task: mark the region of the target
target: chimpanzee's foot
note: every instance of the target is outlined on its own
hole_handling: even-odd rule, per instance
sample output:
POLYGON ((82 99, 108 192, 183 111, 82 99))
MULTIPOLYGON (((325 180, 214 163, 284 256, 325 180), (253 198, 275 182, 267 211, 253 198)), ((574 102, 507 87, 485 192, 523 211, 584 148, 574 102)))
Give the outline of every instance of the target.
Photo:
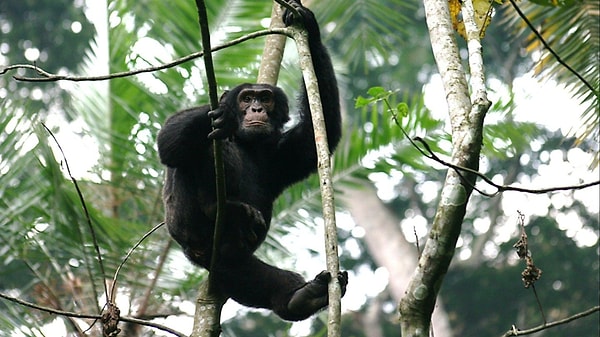
MULTIPOLYGON (((288 303, 286 317, 282 316, 284 319, 296 321, 306 319, 318 311, 327 306, 328 302, 328 284, 331 279, 330 272, 324 271, 317 275, 314 279, 308 282, 302 287, 295 291, 288 303)), ((345 294, 348 281, 348 273, 345 271, 338 273, 338 280, 340 284, 342 292, 342 296, 345 294)))

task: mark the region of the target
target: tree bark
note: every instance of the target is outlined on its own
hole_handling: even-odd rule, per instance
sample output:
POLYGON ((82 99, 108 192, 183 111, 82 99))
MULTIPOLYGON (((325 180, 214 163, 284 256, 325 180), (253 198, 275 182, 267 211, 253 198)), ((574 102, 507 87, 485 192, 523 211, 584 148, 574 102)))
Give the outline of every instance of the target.
MULTIPOLYGON (((263 83, 273 85, 275 86, 277 83, 287 38, 285 35, 275 34, 271 34, 266 37, 265 46, 263 50, 259 72, 257 79, 257 83, 263 83)), ((284 28, 285 26, 282 20, 283 11, 284 9, 278 4, 274 0, 271 17, 270 29, 277 28, 284 28)))
MULTIPOLYGON (((464 0, 469 3, 462 9, 468 40, 470 75, 474 96, 471 103, 465 72, 463 69, 449 13, 448 2, 443 0, 424 0, 425 13, 434 55, 444 86, 452 131, 452 153, 450 162, 455 165, 477 170, 479 165, 479 157, 481 148, 484 116, 491 104, 487 99, 478 31, 474 24, 471 0, 464 0)), ((427 337, 429 333, 431 315, 436 304, 437 295, 454 254, 456 243, 459 236, 466 209, 476 178, 471 174, 449 170, 442 191, 440 201, 429 236, 407 290, 399 305, 401 328, 403 337, 427 337)))
MULTIPOLYGON (((350 212, 356 223, 365 229, 365 241, 370 254, 378 265, 387 268, 389 275, 389 290, 394 300, 399 301, 403 297, 411 277, 416 267, 419 256, 415 246, 407 241, 401 231, 399 224, 400 220, 385 205, 377 196, 373 187, 366 182, 361 188, 344 188, 342 194, 344 204, 350 212)), ((439 300, 432 318, 432 322, 435 337, 452 337, 447 315, 439 300)))

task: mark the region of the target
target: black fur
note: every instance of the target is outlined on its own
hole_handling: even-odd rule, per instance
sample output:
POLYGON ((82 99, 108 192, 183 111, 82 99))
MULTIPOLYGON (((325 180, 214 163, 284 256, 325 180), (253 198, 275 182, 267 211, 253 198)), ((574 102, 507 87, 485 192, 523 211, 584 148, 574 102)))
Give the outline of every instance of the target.
MULTIPOLYGON (((226 176, 227 199, 219 262, 213 272, 223 293, 244 305, 271 309, 285 320, 303 320, 327 305, 327 285, 330 279, 329 273, 323 272, 307 283, 299 274, 274 267, 259 260, 253 254, 265 238, 271 221, 273 201, 290 185, 304 179, 316 171, 317 161, 312 124, 306 91, 303 82, 299 102, 300 122, 284 133, 282 129, 289 118, 287 98, 281 89, 269 85, 241 84, 223 95, 218 109, 213 111, 207 105, 181 111, 168 118, 157 139, 161 162, 168 167, 163 195, 166 209, 166 221, 170 234, 179 243, 190 260, 206 269, 210 268, 216 207, 214 163, 211 142, 213 138, 223 139, 223 154, 226 176), (253 128, 245 128, 242 124, 244 113, 239 111, 238 92, 247 88, 272 90, 275 108, 268 112, 269 131, 254 132, 253 128)), ((301 14, 301 18, 294 18, 289 12, 285 16, 286 25, 297 19, 308 29, 312 58, 317 76, 325 118, 330 151, 335 149, 341 137, 341 123, 338 88, 330 58, 320 39, 319 27, 312 13, 298 2, 296 6, 301 14)), ((347 283, 347 273, 343 272, 337 275, 344 291, 347 283)))

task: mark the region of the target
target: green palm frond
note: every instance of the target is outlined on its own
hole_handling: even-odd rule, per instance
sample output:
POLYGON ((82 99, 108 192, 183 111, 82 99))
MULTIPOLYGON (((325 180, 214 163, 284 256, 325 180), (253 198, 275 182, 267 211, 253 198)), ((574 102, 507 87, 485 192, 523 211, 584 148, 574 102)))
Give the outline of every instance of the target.
MULTIPOLYGON (((373 171, 382 172, 389 172, 393 169, 402 170, 406 174, 413 174, 418 167, 426 170, 431 168, 425 163, 425 159, 409 142, 402 131, 403 128, 408 134, 426 134, 433 150, 443 154, 444 150, 437 146, 440 139, 446 138, 445 134, 441 131, 442 121, 432 118, 429 111, 424 106, 421 98, 404 99, 409 102, 410 110, 406 118, 398 117, 401 127, 396 124, 394 114, 380 102, 356 111, 358 115, 353 127, 347 128, 342 140, 333 157, 334 181, 345 186, 353 186, 357 179, 362 180, 368 179, 368 174, 373 171), (372 163, 363 162, 366 157, 371 157, 372 163)), ((298 209, 304 209, 313 214, 320 214, 319 182, 317 176, 313 175, 307 180, 288 188, 276 202, 274 207, 275 221, 286 225, 296 222, 303 223, 307 220, 298 213, 298 209)), ((396 97, 391 96, 390 106, 396 106, 396 97)))
POLYGON ((543 6, 527 2, 518 3, 519 7, 558 56, 578 74, 582 77, 584 81, 566 67, 558 62, 557 58, 548 51, 515 11, 509 11, 510 23, 517 29, 516 34, 527 37, 528 43, 527 48, 529 52, 537 51, 542 52, 534 68, 536 74, 544 78, 551 78, 566 85, 585 108, 581 118, 582 122, 581 128, 574 133, 582 140, 597 135, 600 121, 599 109, 600 85, 600 26, 598 22, 600 18, 600 3, 596 0, 569 1, 562 6, 543 6))
POLYGON ((315 2, 314 7, 327 34, 332 38, 325 41, 334 44, 336 51, 339 47, 338 55, 350 69, 365 72, 368 66, 380 65, 392 55, 397 52, 407 39, 407 27, 415 24, 414 19, 410 17, 408 13, 414 13, 417 7, 416 2, 411 1, 393 0, 380 1, 376 0, 361 0, 355 1, 334 0, 325 2, 315 2), (333 23, 332 30, 326 23, 333 23))

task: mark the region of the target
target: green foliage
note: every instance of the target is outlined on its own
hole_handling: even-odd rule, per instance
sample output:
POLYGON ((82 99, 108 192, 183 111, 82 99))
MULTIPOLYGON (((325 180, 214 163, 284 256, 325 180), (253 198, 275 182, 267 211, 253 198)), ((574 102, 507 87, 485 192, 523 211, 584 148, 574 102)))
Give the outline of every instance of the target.
POLYGON ((316 4, 318 16, 323 19, 322 24, 335 20, 335 27, 327 34, 332 37, 326 41, 331 43, 337 54, 343 56, 345 62, 353 72, 359 72, 366 73, 373 64, 385 64, 390 57, 394 57, 398 51, 397 47, 405 44, 404 37, 409 34, 406 28, 414 24, 412 17, 416 7, 415 2, 396 0, 388 0, 384 1, 370 0, 353 1, 333 0, 326 3, 316 4))
POLYGON ((398 103, 395 108, 390 108, 388 100, 397 93, 392 91, 387 91, 382 87, 371 87, 366 93, 372 97, 366 98, 362 96, 358 96, 354 107, 358 109, 366 107, 367 105, 374 104, 380 101, 382 101, 387 105, 389 110, 394 113, 395 118, 408 116, 409 108, 407 103, 403 102, 398 103))
MULTIPOLYGON (((97 312, 98 307, 96 302, 103 288, 104 277, 101 273, 92 248, 87 216, 83 211, 80 197, 76 192, 70 180, 65 179, 64 171, 68 162, 55 160, 55 146, 48 134, 40 125, 37 119, 23 115, 20 109, 10 110, 12 102, 1 106, 0 123, 5 131, 11 131, 0 136, 0 150, 6 184, 0 191, 0 215, 1 221, 0 244, 7 249, 0 251, 0 260, 3 266, 0 270, 0 289, 20 289, 21 298, 44 305, 78 311, 97 312)), ((140 226, 108 219, 93 207, 88 207, 88 214, 97 234, 107 272, 111 273, 122 257, 122 252, 113 248, 129 245, 130 235, 139 233, 140 226)), ((55 318, 21 307, 12 309, 17 313, 41 325, 55 318)), ((81 186, 84 196, 92 196, 93 185, 81 186)), ((7 326, 3 331, 12 330, 7 326)))
POLYGON ((500 158, 505 159, 517 156, 530 148, 531 139, 540 136, 542 129, 534 123, 526 122, 518 122, 514 120, 514 115, 515 103, 512 98, 504 102, 500 100, 494 103, 488 114, 488 120, 493 120, 493 122, 488 122, 484 128, 482 153, 493 158, 500 158))
POLYGON ((531 2, 539 5, 551 7, 564 6, 571 6, 577 4, 581 2, 581 0, 530 0, 531 2))
POLYGON ((567 84, 574 97, 578 99, 585 108, 582 117, 581 127, 575 133, 581 141, 586 138, 597 137, 598 133, 600 102, 600 65, 598 61, 600 56, 600 27, 598 23, 600 8, 600 2, 593 0, 583 0, 579 1, 539 1, 532 3, 523 2, 518 5, 534 27, 545 27, 540 32, 544 39, 556 54, 552 55, 548 50, 516 13, 512 13, 509 17, 509 23, 516 29, 513 34, 526 41, 528 52, 539 51, 541 54, 535 65, 534 71, 536 75, 544 79, 551 79, 563 84, 567 84), (558 62, 556 55, 570 68, 558 62), (587 83, 583 82, 576 74, 580 75, 587 83))
MULTIPOLYGON (((393 170, 399 170, 410 176, 422 169, 430 170, 430 163, 426 163, 423 157, 410 143, 405 137, 404 129, 409 134, 425 133, 430 141, 432 148, 444 152, 436 144, 444 134, 439 131, 444 123, 433 118, 424 106, 421 98, 417 97, 398 102, 397 92, 387 90, 381 87, 373 87, 368 90, 368 97, 358 96, 355 105, 359 111, 353 112, 352 120, 346 122, 356 126, 348 129, 333 157, 334 181, 351 187, 357 179, 365 180, 370 172, 389 172, 393 170), (403 119, 398 119, 399 114, 404 115, 403 119), (371 159, 364 163, 366 156, 371 159)), ((320 201, 318 197, 318 178, 314 176, 305 181, 288 188, 276 202, 274 209, 274 222, 281 223, 305 222, 308 220, 298 215, 297 210, 302 208, 318 214, 320 210, 320 201)))
MULTIPOLYGON (((0 1, 0 33, 2 37, 0 52, 0 67, 11 64, 35 64, 50 72, 67 71, 75 71, 80 64, 85 54, 88 43, 95 33, 94 27, 85 15, 82 2, 78 2, 79 6, 74 6, 74 0, 31 0, 15 1, 0 1)), ((0 100, 7 98, 25 97, 29 98, 28 108, 37 111, 45 111, 53 104, 65 106, 69 104, 71 98, 54 83, 22 83, 18 84, 9 76, 0 76, 0 100)), ((33 71, 27 75, 35 75, 33 71)))
POLYGON ((31 62, 25 58, 25 51, 30 48, 35 48, 39 51, 40 57, 35 63, 49 72, 55 72, 62 68, 74 70, 83 57, 89 40, 93 37, 95 30, 93 26, 85 16, 81 4, 74 6, 74 0, 23 0, 21 1, 0 1, 0 23, 2 27, 3 43, 11 41, 10 48, 2 48, 2 55, 8 58, 9 62, 13 64, 31 62))

